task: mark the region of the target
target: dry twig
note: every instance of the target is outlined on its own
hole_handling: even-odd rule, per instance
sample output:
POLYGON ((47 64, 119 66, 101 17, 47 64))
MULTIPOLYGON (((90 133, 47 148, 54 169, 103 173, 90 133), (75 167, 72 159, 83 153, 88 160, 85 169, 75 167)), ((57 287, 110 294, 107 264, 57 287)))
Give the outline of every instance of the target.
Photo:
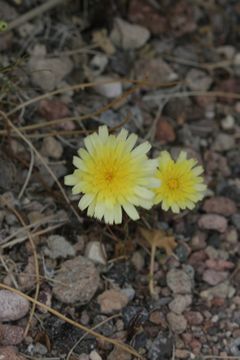
POLYGON ((23 297, 32 303, 46 310, 50 313, 62 320, 91 335, 101 340, 114 345, 120 348, 136 357, 138 359, 144 360, 144 358, 135 350, 130 346, 123 343, 117 340, 110 338, 98 333, 93 330, 88 328, 81 324, 76 322, 73 320, 65 316, 56 310, 36 300, 20 291, 13 288, 4 284, 0 283, 0 288, 8 290, 13 292, 23 297))
MULTIPOLYGON (((32 237, 30 232, 26 229, 26 224, 19 212, 16 209, 9 205, 9 204, 2 196, 0 200, 0 201, 14 214, 26 231, 31 245, 34 258, 34 262, 36 278, 36 287, 34 299, 37 300, 39 293, 40 287, 39 270, 39 266, 37 254, 35 245, 32 237)), ((31 324, 32 320, 35 310, 36 305, 33 303, 28 322, 24 332, 24 337, 27 335, 29 328, 31 324)))

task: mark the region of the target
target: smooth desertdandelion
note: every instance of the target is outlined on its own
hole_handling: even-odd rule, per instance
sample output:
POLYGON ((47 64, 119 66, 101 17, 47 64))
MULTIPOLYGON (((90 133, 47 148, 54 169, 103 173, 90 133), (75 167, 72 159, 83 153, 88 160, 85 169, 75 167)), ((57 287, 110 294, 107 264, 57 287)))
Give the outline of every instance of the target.
POLYGON ((122 209, 126 212, 131 219, 136 220, 140 217, 136 207, 142 207, 149 210, 152 207, 155 194, 153 188, 160 186, 160 181, 155 176, 158 163, 157 159, 152 160, 148 159, 147 154, 151 147, 149 143, 145 142, 135 147, 138 137, 134 134, 128 135, 127 129, 122 129, 118 135, 110 135, 106 126, 100 126, 98 131, 86 137, 84 141, 86 149, 80 148, 78 152, 78 156, 74 156, 73 163, 76 169, 71 175, 65 176, 65 185, 73 186, 72 191, 73 194, 83 194, 78 205, 81 210, 87 209, 87 215, 104 221, 110 224, 118 224, 122 222, 122 209))
POLYGON ((192 210, 197 202, 201 200, 205 196, 206 187, 202 176, 203 170, 202 166, 197 165, 197 161, 193 159, 187 159, 187 155, 185 151, 181 151, 176 161, 173 160, 171 156, 167 151, 160 152, 158 163, 158 168, 156 176, 161 182, 161 186, 154 189, 155 193, 155 204, 161 203, 162 209, 166 211, 170 209, 175 213, 179 213, 180 210, 188 209, 192 210))

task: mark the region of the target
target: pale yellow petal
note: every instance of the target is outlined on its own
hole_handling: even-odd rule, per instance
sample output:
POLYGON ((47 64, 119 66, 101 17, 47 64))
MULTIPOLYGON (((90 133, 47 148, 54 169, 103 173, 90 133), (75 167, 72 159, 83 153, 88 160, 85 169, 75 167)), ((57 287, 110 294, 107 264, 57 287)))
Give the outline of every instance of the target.
POLYGON ((136 220, 139 219, 139 215, 135 207, 135 206, 130 203, 125 203, 123 206, 123 208, 128 215, 132 220, 136 220))
POLYGON ((94 199, 94 195, 90 194, 85 194, 85 196, 84 194, 78 204, 78 206, 81 210, 85 210, 93 201, 94 199))
POLYGON ((78 180, 78 178, 72 174, 70 175, 68 175, 64 177, 64 184, 68 186, 72 186, 77 184, 78 180))

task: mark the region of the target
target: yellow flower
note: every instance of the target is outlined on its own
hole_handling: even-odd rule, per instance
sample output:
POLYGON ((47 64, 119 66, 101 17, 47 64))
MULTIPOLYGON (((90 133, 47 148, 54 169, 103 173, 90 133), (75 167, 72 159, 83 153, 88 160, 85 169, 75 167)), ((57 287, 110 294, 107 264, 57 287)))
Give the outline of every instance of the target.
POLYGON ((100 126, 98 132, 88 136, 84 139, 86 149, 82 148, 78 151, 78 156, 74 156, 73 163, 77 169, 72 174, 65 177, 65 185, 73 186, 72 194, 84 193, 78 205, 81 210, 87 209, 87 214, 101 220, 103 217, 105 222, 110 224, 122 222, 122 207, 132 220, 136 220, 140 217, 135 207, 136 205, 148 209, 152 208, 154 195, 152 188, 160 185, 160 182, 154 177, 158 164, 158 160, 149 160, 146 155, 152 146, 147 142, 143 143, 134 148, 138 137, 134 134, 128 136, 128 132, 123 128, 118 136, 110 135, 106 126, 100 126))
POLYGON ((203 177, 200 175, 204 172, 202 166, 197 166, 197 161, 193 159, 187 159, 187 154, 183 151, 179 154, 178 158, 175 162, 167 151, 164 151, 160 153, 158 169, 156 175, 157 178, 161 180, 161 186, 154 189, 155 193, 155 204, 161 203, 162 209, 166 211, 170 209, 175 213, 179 213, 180 209, 193 209, 196 203, 204 197, 206 186, 203 182, 203 177))

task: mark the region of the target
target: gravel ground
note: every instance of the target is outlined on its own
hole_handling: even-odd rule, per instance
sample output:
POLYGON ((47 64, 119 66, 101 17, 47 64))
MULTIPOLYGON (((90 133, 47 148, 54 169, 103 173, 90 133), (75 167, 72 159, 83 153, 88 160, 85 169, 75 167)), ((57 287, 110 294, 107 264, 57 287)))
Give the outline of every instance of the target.
MULTIPOLYGON (((1 104, 0 147, 0 189, 2 204, 0 208, 0 282, 34 298, 36 291, 36 277, 39 278, 39 301, 75 321, 107 337, 119 340, 135 349, 142 358, 151 360, 240 358, 240 269, 239 264, 240 200, 240 94, 239 3, 235 1, 140 0, 118 1, 47 1, 54 6, 43 13, 40 5, 48 2, 33 0, 0 1, 0 21, 6 21, 10 29, 0 33, 0 100, 1 104), (122 225, 109 226, 90 218, 77 208, 77 198, 63 184, 63 176, 72 172, 72 157, 83 143, 83 137, 98 128, 102 123, 116 131, 123 126, 151 143, 153 157, 165 148, 175 156, 182 149, 202 164, 208 189, 205 198, 192 210, 176 214, 162 211, 159 205, 148 211, 141 211, 141 219, 135 222, 125 218, 122 225), (154 297, 149 294, 149 280, 150 252, 147 238, 160 237, 154 264, 154 297), (39 265, 39 277, 36 271, 36 253, 39 265), (9 122, 1 113, 8 114, 9 122), (147 234, 141 229, 149 227, 147 234), (30 11, 37 8, 35 16, 30 11), (82 83, 92 83, 85 88, 82 83)), ((2 288, 0 292, 0 354, 5 360, 48 359, 87 360, 132 360, 136 357, 107 341, 91 335, 37 306, 27 334, 25 330, 28 323, 31 303, 22 296, 2 288)))

